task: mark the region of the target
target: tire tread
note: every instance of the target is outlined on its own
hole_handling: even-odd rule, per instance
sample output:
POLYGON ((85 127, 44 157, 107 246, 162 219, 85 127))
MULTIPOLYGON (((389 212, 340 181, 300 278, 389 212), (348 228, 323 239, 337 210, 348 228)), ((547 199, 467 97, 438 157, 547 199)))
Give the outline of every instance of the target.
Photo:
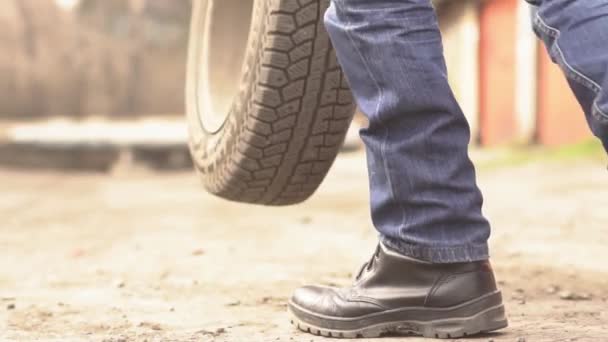
POLYGON ((268 6, 263 9, 257 9, 258 13, 268 13, 265 22, 256 27, 259 43, 249 46, 260 51, 249 51, 248 55, 258 55, 250 59, 246 67, 251 73, 252 86, 251 91, 243 93, 237 98, 234 110, 242 112, 242 116, 232 115, 220 133, 216 149, 209 149, 209 141, 191 142, 193 155, 204 184, 210 192, 231 200, 268 205, 287 205, 304 201, 318 188, 332 164, 343 142, 354 112, 353 100, 322 23, 323 13, 329 5, 329 0, 270 0, 256 2, 257 6, 268 6))

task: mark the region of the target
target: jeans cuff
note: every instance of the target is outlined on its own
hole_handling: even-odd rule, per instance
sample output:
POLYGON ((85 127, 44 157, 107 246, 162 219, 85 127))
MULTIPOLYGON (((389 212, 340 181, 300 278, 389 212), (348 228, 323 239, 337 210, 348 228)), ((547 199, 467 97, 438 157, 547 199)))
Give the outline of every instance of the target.
POLYGON ((396 240, 389 237, 381 236, 380 239, 385 246, 403 255, 417 259, 433 263, 454 263, 480 261, 489 259, 489 249, 487 244, 471 245, 464 245, 444 247, 437 246, 437 247, 414 245, 400 240, 396 240))

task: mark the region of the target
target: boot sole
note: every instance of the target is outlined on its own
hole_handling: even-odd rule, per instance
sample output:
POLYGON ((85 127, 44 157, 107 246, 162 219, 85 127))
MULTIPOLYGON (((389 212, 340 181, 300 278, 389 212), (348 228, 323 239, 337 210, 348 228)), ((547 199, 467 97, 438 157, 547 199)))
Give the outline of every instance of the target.
POLYGON ((428 308, 422 307, 398 309, 352 318, 332 317, 315 313, 305 309, 290 301, 288 306, 288 310, 292 324, 302 331, 320 336, 339 338, 375 338, 386 334, 411 335, 423 336, 429 338, 457 338, 495 331, 508 326, 505 310, 500 292, 496 292, 456 306, 445 308, 428 308))

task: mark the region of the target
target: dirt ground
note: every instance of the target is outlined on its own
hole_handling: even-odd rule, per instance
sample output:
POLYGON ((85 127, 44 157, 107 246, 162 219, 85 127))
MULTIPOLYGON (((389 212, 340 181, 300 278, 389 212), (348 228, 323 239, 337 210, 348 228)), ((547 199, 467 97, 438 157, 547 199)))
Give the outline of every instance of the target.
MULTIPOLYGON (((368 214, 366 173, 363 152, 342 155, 320 191, 304 205, 284 208, 266 208, 229 203, 204 193, 193 173, 157 173, 126 168, 111 175, 0 170, 0 341, 288 341, 326 341, 322 338, 301 334, 288 324, 285 302, 294 288, 307 283, 348 284, 353 274, 374 250, 375 236, 368 214)), ((486 200, 485 211, 493 223, 493 261, 507 304, 511 326, 502 333, 478 337, 477 341, 608 341, 608 175, 605 162, 594 159, 578 159, 485 167, 481 167, 479 176, 486 200)), ((377 340, 382 342, 403 341, 394 336, 377 340)), ((419 341, 416 337, 402 340, 419 341)))

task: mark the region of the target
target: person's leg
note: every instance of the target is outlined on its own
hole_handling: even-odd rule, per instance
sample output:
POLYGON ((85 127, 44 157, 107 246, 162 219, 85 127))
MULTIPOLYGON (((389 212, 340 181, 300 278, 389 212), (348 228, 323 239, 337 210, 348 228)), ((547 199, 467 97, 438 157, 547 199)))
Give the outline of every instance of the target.
POLYGON ((361 109, 369 118, 370 126, 361 132, 367 148, 373 222, 381 236, 381 243, 371 260, 362 267, 351 287, 345 289, 323 286, 307 286, 296 290, 289 303, 292 322, 302 330, 327 336, 344 337, 376 337, 387 332, 402 333, 409 332, 430 337, 454 338, 504 328, 507 322, 500 292, 497 287, 488 258, 487 240, 490 232, 489 224, 481 213, 482 197, 476 185, 475 172, 467 151, 470 135, 468 124, 449 86, 437 18, 430 0, 334 0, 324 19, 339 60, 361 109))
POLYGON ((490 228, 481 211, 482 197, 476 185, 475 171, 467 152, 470 136, 469 126, 448 83, 441 38, 435 11, 430 0, 334 0, 326 15, 326 25, 339 60, 362 112, 368 116, 370 125, 361 134, 367 148, 371 193, 371 206, 373 222, 385 244, 406 255, 436 263, 446 263, 487 259, 490 228))
POLYGON ((534 30, 544 42, 551 57, 563 70, 569 82, 571 87, 583 109, 592 132, 603 142, 604 146, 608 152, 608 0, 534 0, 533 3, 538 6, 533 15, 534 30))

